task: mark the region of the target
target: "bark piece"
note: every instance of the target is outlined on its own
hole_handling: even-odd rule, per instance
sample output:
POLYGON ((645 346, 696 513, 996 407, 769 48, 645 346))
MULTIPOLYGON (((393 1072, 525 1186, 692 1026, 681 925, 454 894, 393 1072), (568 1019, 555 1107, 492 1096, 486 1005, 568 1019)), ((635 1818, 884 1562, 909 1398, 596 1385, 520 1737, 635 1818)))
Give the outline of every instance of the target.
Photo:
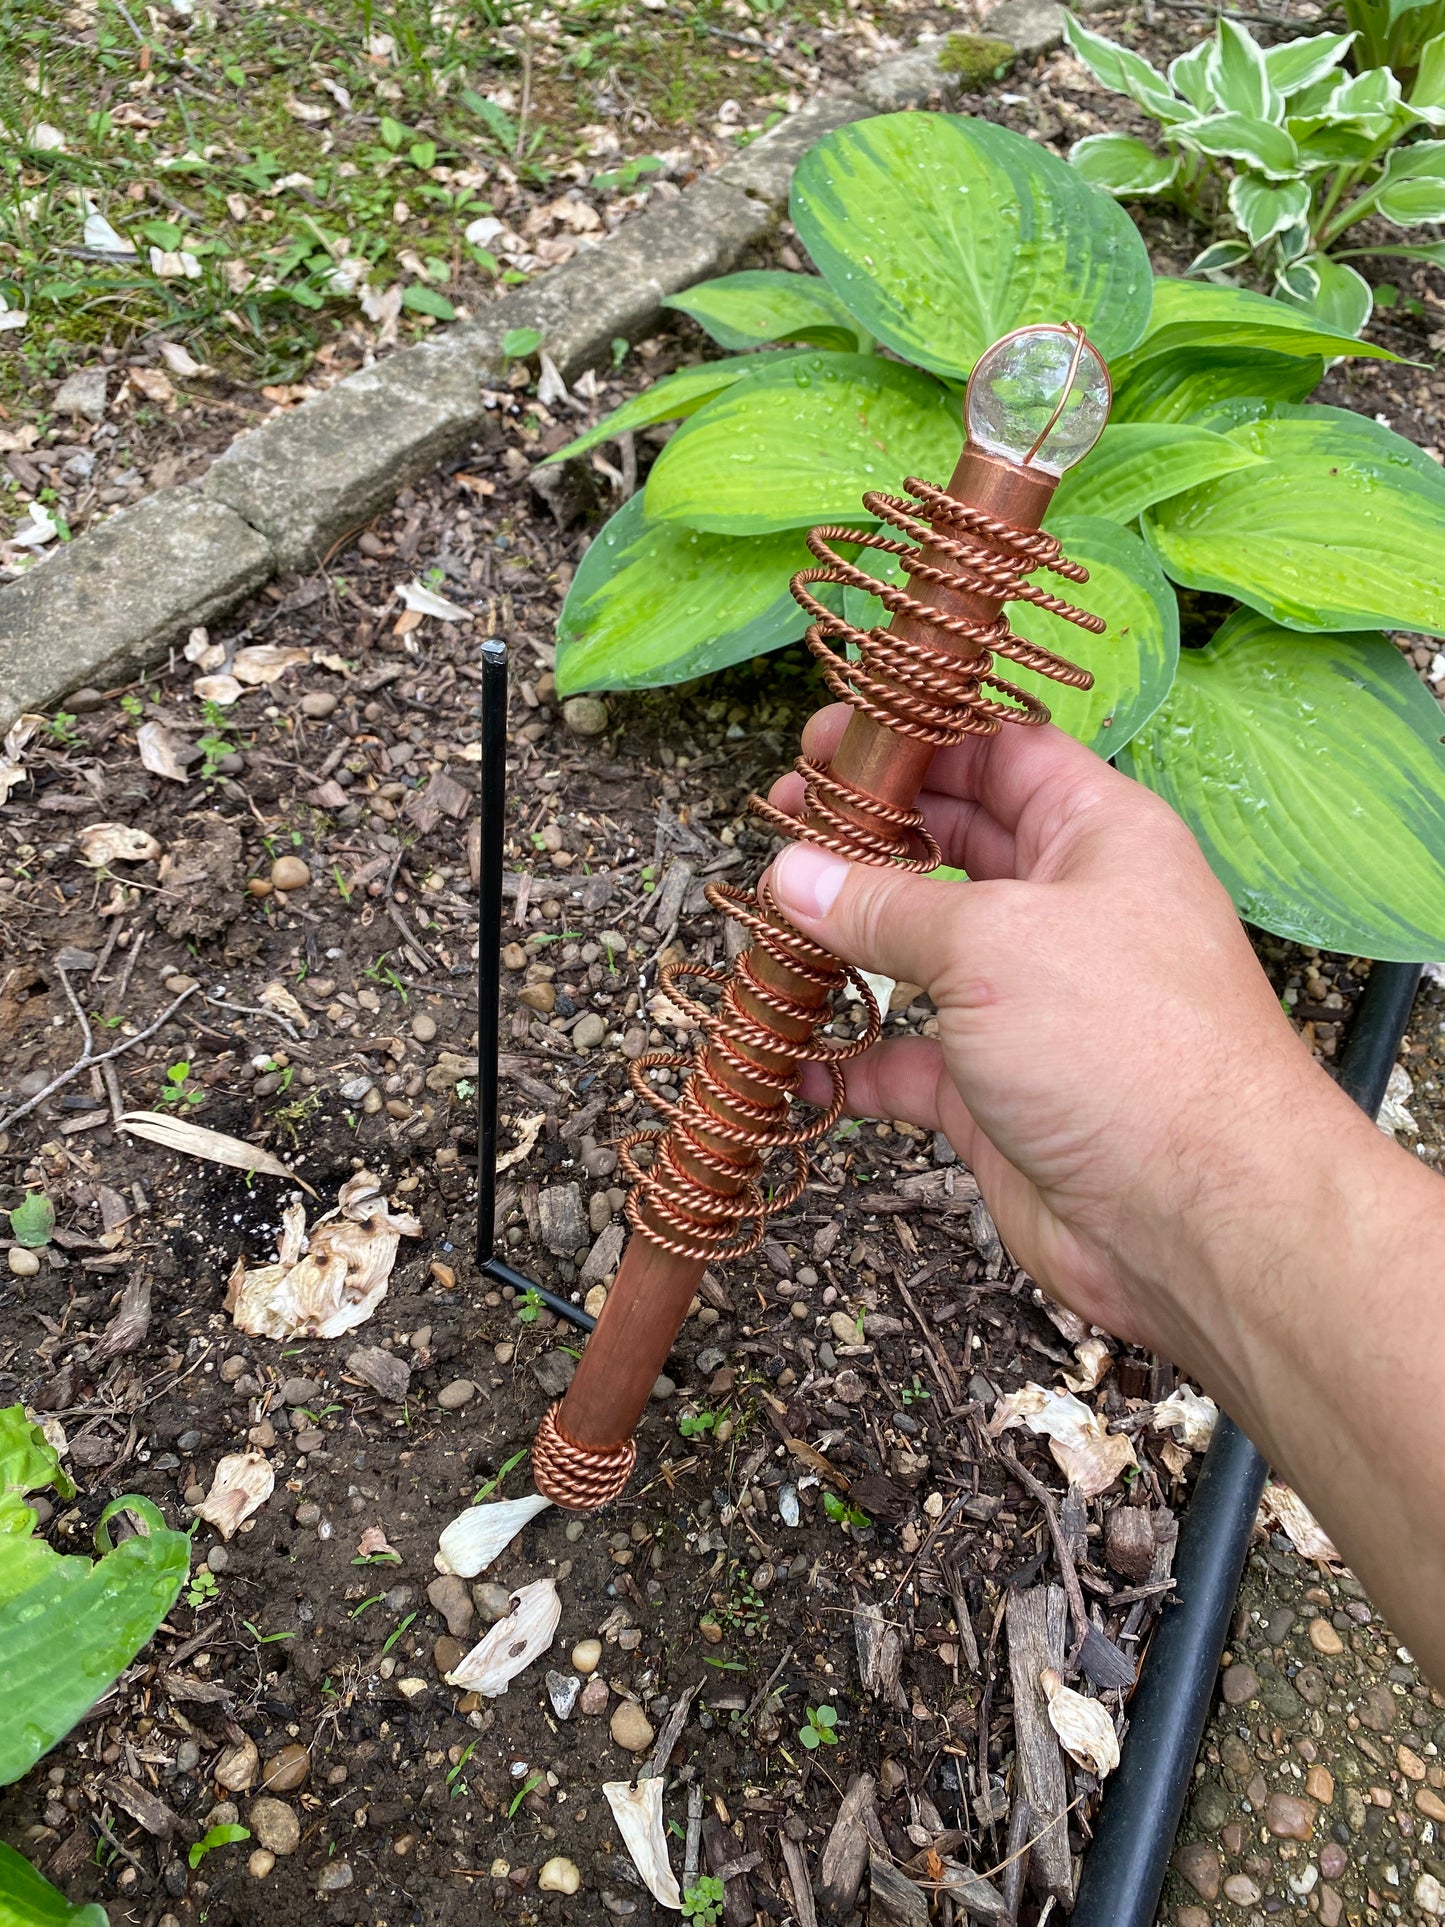
POLYGON ((823 1913, 838 1916, 845 1915, 855 1902, 868 1861, 871 1832, 877 1829, 873 1815, 877 1784, 871 1775, 859 1775, 849 1786, 822 1853, 819 1868, 817 1899, 823 1913))
POLYGON ((924 1892, 897 1869, 886 1857, 875 1850, 870 1854, 870 1898, 867 1918, 869 1927, 928 1927, 929 1909, 924 1892))
POLYGON ((1073 1884, 1066 1818, 1068 1791, 1062 1752, 1048 1716, 1048 1702, 1040 1679, 1044 1671, 1062 1664, 1066 1599, 1061 1588, 1038 1586, 1009 1592, 1006 1613, 1019 1766, 1025 1795, 1036 1817, 1031 1876, 1040 1893, 1051 1896, 1067 1911, 1073 1907, 1073 1884))
POLYGON ((703 1823, 703 1841, 710 1869, 724 1880, 723 1927, 750 1927, 756 1916, 746 1875, 740 1872, 729 1875, 728 1871, 742 1855, 741 1842, 714 1816, 707 1816, 703 1823))
POLYGON ((798 1927, 817 1927, 817 1915, 813 1892, 808 1872, 806 1853, 802 1845, 783 1834, 780 1839, 781 1852, 793 1898, 793 1910, 798 1927))

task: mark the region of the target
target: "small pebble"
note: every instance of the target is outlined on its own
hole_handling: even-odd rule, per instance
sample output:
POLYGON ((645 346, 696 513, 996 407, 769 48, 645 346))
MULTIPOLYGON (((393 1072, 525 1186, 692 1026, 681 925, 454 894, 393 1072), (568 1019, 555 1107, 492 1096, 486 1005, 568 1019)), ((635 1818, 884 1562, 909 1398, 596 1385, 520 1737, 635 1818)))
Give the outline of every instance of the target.
POLYGON ((270 881, 273 889, 279 891, 293 891, 307 887, 312 880, 309 866, 299 857, 288 855, 276 859, 271 868, 270 881))
POLYGON ((353 1883, 354 1875, 351 1865, 346 1860, 332 1860, 321 1870, 317 1883, 317 1893, 322 1894, 338 1892, 350 1887, 353 1883))
POLYGON ((1318 1617, 1311 1622, 1308 1630, 1310 1642, 1316 1651, 1330 1657, 1344 1652, 1344 1643, 1340 1635, 1327 1619, 1318 1617))
MULTIPOLYGON (((449 1634, 443 1634, 434 1641, 432 1655, 434 1668, 439 1678, 444 1681, 458 1670, 466 1650, 461 1640, 449 1634)), ((401 1688, 405 1691, 405 1681, 401 1688)))
POLYGON ((286 1379, 281 1388, 282 1401, 289 1407, 305 1406, 317 1391, 315 1383, 306 1378, 297 1376, 286 1379))
POLYGON ((557 995, 555 987, 551 982, 542 982, 525 986, 518 994, 519 1003, 543 1015, 551 1015, 556 1007, 557 995))
POLYGON ((629 1752, 639 1755, 651 1746, 655 1737, 655 1730, 640 1706, 630 1700, 621 1700, 614 1712, 610 1724, 611 1736, 615 1744, 629 1752))
POLYGON ((587 1683, 580 1698, 578 1710, 585 1716, 595 1717, 604 1712, 609 1701, 609 1689, 604 1679, 599 1676, 593 1676, 587 1683))
POLYGON ((491 1625, 507 1617, 512 1610, 509 1589, 493 1581, 475 1583, 472 1588, 472 1597, 478 1615, 483 1625, 491 1625))
POLYGON ((264 1879, 269 1876, 276 1864, 276 1854, 267 1848, 258 1848, 249 1855, 248 1870, 251 1876, 256 1879, 264 1879))
POLYGON ((295 1852, 300 1840, 300 1823, 298 1814, 286 1801, 267 1796, 253 1800, 248 1811, 248 1821, 253 1835, 262 1846, 276 1856, 288 1856, 295 1852))
POLYGON ((573 1895, 578 1892, 580 1885, 580 1872, 571 1860, 557 1855, 545 1862, 540 1869, 538 1877, 538 1888, 543 1891, 573 1895))
POLYGON ((334 713, 338 706, 338 697, 332 692, 325 690, 308 691, 302 697, 299 705, 303 715, 312 719, 323 719, 334 713))
POLYGON ((563 704, 563 719, 568 728, 578 735, 585 737, 595 737, 605 733, 609 725, 609 714, 605 702, 593 696, 574 696, 563 704))
POLYGON ((1312 1837, 1314 1822, 1314 1807, 1311 1801, 1283 1792, 1275 1792, 1269 1796, 1265 1809, 1264 1820, 1269 1831, 1274 1837, 1304 1841, 1312 1837))
POLYGON ((590 1051, 602 1043, 606 1035, 607 1027, 603 1018, 595 1012, 588 1012, 577 1024, 572 1034, 572 1039, 575 1049, 580 1052, 590 1051))
POLYGON ((1439 1879, 1429 1872, 1424 1872, 1417 1879, 1413 1892, 1414 1905, 1430 1917, 1437 1917, 1445 1912, 1445 1892, 1439 1879))
POLYGON ((515 1354, 515 1345, 508 1341, 503 1341, 494 1347, 494 1360, 500 1366, 505 1366, 511 1362, 515 1354))
POLYGON ((1223 1891, 1227 1899, 1240 1906, 1253 1906, 1261 1899, 1261 1890, 1251 1878, 1241 1873, 1235 1873, 1223 1881, 1223 1891))
POLYGON ((501 960, 505 968, 512 971, 519 971, 525 968, 528 961, 527 953, 523 946, 515 942, 505 945, 501 954, 501 960))
POLYGON ((296 1791, 305 1785, 309 1777, 311 1761, 306 1747, 295 1742, 283 1747, 265 1763, 261 1780, 262 1788, 271 1793, 296 1791))
POLYGON ((677 1388, 675 1382, 664 1373, 655 1380, 650 1397, 659 1402, 665 1402, 675 1395, 677 1388))
POLYGON ((419 1012, 412 1020, 411 1028, 413 1037, 423 1043, 430 1043, 437 1035, 438 1027, 435 1019, 427 1013, 419 1012))
POLYGON ((579 1674, 590 1677, 596 1670, 601 1661, 603 1650, 601 1640, 591 1638, 578 1642, 573 1648, 570 1655, 570 1663, 579 1674))
POLYGON ((41 1266, 41 1261, 38 1251, 17 1245, 13 1245, 8 1252, 8 1264, 10 1272, 17 1276, 33 1276, 39 1273, 41 1266))
POLYGON ((430 1604, 443 1615, 449 1634, 458 1639, 464 1639, 470 1631, 474 1612, 472 1597, 464 1580, 453 1573, 437 1577, 427 1588, 427 1597, 430 1604))
POLYGON ((247 1362, 243 1356, 235 1353, 224 1360, 220 1368, 220 1376, 224 1382, 233 1383, 245 1374, 247 1362))
POLYGON ((451 1382, 442 1389, 438 1395, 438 1403, 443 1410, 453 1411, 461 1409, 475 1396, 477 1388, 470 1379, 460 1378, 451 1382))
POLYGON ((303 1502, 297 1509, 295 1515, 295 1522, 299 1527, 312 1528, 319 1524, 322 1515, 320 1506, 313 1502, 303 1502))
POLYGON ((1202 1900, 1214 1901, 1219 1895, 1222 1869, 1218 1851, 1211 1845, 1201 1842, 1190 1842, 1180 1847, 1174 1857, 1175 1870, 1202 1900))
POLYGON ((1319 1856, 1320 1872, 1326 1880, 1338 1880, 1344 1873, 1348 1865, 1348 1856, 1345 1849, 1338 1842, 1330 1841, 1322 1847, 1319 1856))
POLYGON ((1334 1777, 1328 1768, 1321 1764, 1316 1764, 1311 1767, 1306 1777, 1306 1791, 1311 1798, 1323 1805, 1329 1805, 1333 1799, 1335 1786, 1334 1777))
POLYGON ((576 1676, 549 1670, 546 1675, 546 1685, 549 1699, 553 1709, 559 1719, 568 1721, 575 1709, 582 1689, 582 1682, 576 1676))

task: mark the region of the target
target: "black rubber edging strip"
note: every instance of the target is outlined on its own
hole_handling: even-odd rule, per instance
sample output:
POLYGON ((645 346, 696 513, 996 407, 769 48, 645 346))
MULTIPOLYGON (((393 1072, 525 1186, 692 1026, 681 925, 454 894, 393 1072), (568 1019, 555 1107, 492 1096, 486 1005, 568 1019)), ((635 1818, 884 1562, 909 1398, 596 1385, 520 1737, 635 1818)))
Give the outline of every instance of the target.
MULTIPOLYGON (((1263 1458, 1230 1419, 1220 1417, 1183 1524, 1175 1562, 1176 1595, 1160 1616, 1132 1702, 1120 1766, 1110 1780, 1083 1873, 1071 1927, 1153 1927, 1175 1837, 1188 1794, 1267 1471, 1263 1458)), ((1339 1085, 1373 1120, 1383 1099, 1423 972, 1420 964, 1376 963, 1372 969, 1340 1063, 1339 1085)))

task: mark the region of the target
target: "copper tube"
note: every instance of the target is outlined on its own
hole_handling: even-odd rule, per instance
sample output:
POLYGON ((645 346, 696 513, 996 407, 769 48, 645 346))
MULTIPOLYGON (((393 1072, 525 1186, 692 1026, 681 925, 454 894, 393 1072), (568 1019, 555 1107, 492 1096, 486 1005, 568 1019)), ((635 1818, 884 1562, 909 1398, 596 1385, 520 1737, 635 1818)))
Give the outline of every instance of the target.
MULTIPOLYGON (((713 886, 714 905, 750 924, 756 941, 737 959, 723 991, 732 1015, 711 1025, 695 1064, 709 1101, 663 1108, 671 1127, 653 1140, 653 1165, 645 1177, 631 1161, 641 1133, 623 1140, 623 1167, 644 1178, 628 1201, 634 1233, 568 1393, 547 1415, 533 1457, 538 1489, 564 1506, 587 1509, 620 1491, 631 1465, 629 1442, 709 1263, 678 1227, 691 1222, 697 1246, 722 1237, 719 1226, 758 1220, 751 1244, 715 1249, 718 1256, 738 1255, 761 1240, 765 1206, 754 1200, 767 1146, 789 1144, 786 1122, 800 1056, 851 1054, 816 1040, 817 1030, 846 969, 790 929, 763 892, 756 904, 713 886), (687 1188, 691 1217, 672 1201, 679 1187, 687 1188)), ((841 825, 856 823, 865 841, 879 842, 879 811, 912 812, 940 740, 960 740, 919 719, 934 713, 915 685, 937 686, 941 652, 981 672, 957 678, 966 732, 971 704, 980 729, 997 729, 999 719, 1046 720, 1042 706, 986 672, 995 653, 1013 654, 1045 673, 1088 684, 1084 673, 993 629, 1007 600, 1024 595, 1096 630, 1104 625, 1016 578, 1035 565, 1031 540, 1044 564, 1079 581, 1085 572, 1057 561, 1057 545, 1038 535, 1056 479, 966 446, 945 492, 911 481, 907 489, 923 508, 878 495, 864 498, 870 509, 901 530, 910 524, 908 591, 894 594, 916 607, 894 613, 885 637, 902 644, 886 671, 832 670, 877 694, 843 693, 897 716, 890 722, 857 709, 818 788, 814 805, 798 823, 753 802, 782 832, 836 846, 841 825), (981 692, 983 680, 1032 706, 1026 713, 981 692), (983 579, 989 567, 1001 569, 1004 593, 990 594, 983 579)), ((846 579, 832 543, 865 542, 901 553, 900 545, 845 529, 822 529, 809 542, 825 566, 795 578, 794 592, 819 618, 808 638, 816 656, 834 662, 818 632, 830 618, 808 598, 808 581, 846 579)), ((633 1065, 634 1088, 655 1104, 646 1069, 683 1061, 661 1052, 633 1065)), ((691 975, 721 982, 722 973, 677 971, 663 976, 674 997, 691 975)), ((825 1130, 841 1108, 841 1079, 835 1069, 835 1109, 822 1115, 825 1130)), ((914 870, 933 867, 926 856, 906 860, 914 870)), ((794 1134, 799 1141, 818 1134, 817 1125, 794 1134)), ((877 1034, 877 1009, 862 1042, 877 1034)))

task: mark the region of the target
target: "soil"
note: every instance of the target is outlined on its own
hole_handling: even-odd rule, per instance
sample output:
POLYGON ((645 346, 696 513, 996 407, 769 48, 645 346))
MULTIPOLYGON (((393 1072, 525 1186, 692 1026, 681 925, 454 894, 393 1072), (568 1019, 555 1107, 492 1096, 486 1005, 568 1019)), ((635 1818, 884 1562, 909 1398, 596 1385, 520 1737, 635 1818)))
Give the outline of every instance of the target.
MULTIPOLYGON (((306 660, 239 701, 206 747, 187 660, 134 689, 78 695, 64 735, 27 751, 28 780, 0 810, 0 1119, 46 1086, 81 1050, 71 986, 102 1050, 163 1022, 135 1049, 69 1083, 0 1134, 5 1205, 40 1183, 58 1206, 58 1232, 36 1277, 0 1274, 0 1397, 61 1422, 83 1496, 46 1524, 57 1545, 77 1550, 114 1492, 142 1491, 184 1523, 223 1455, 255 1445, 276 1469, 276 1493, 227 1545, 202 1524, 195 1549, 216 1583, 186 1595, 110 1696, 0 1804, 0 1829, 76 1900, 99 1898, 119 1922, 399 1921, 652 1919, 599 1790, 636 1766, 609 1733, 619 1703, 637 1701, 655 1729, 692 1688, 666 1811, 681 1826, 691 1784, 706 1790, 712 1864, 745 1863, 728 1882, 729 1920, 802 1918, 782 1856, 800 1846, 812 1878, 854 1776, 874 1775, 883 1845, 923 1877, 940 1851, 982 1872, 1002 1863, 1018 1745, 1001 1618, 1006 1591, 1059 1579, 1045 1514, 984 1429, 997 1394, 1074 1369, 1078 1339, 1012 1262, 948 1147, 898 1123, 843 1125, 816 1158, 815 1182, 758 1255, 707 1281, 640 1429, 638 1470, 622 1503, 593 1521, 542 1513, 478 1585, 467 1645, 493 1607, 485 1588, 552 1576, 564 1601, 555 1651, 486 1703, 444 1685, 458 1651, 428 1593, 438 1532, 486 1484, 526 1491, 525 1447, 581 1342, 575 1329, 493 1287, 474 1267, 477 641, 496 632, 512 645, 508 927, 503 1020, 503 1144, 535 1143, 505 1174, 498 1226, 512 1264, 573 1303, 609 1272, 621 1222, 612 1139, 637 1121, 627 1060, 677 1039, 652 994, 667 950, 722 960, 727 934, 700 894, 708 876, 749 880, 769 847, 744 814, 745 795, 785 764, 820 687, 794 649, 679 691, 608 698, 604 733, 583 739, 563 720, 551 681, 553 621, 591 527, 582 496, 544 509, 527 481, 532 462, 576 431, 518 392, 498 394, 487 434, 309 578, 274 584, 215 638, 297 647, 306 660), (116 1130, 119 1109, 165 1108, 283 1155, 327 1203, 358 1168, 421 1221, 372 1320, 340 1341, 259 1342, 236 1331, 222 1301, 235 1260, 269 1261, 287 1185, 168 1153, 116 1130), (229 1811, 213 1769, 244 1738, 265 1762, 299 1744, 307 1779, 280 1792, 300 1822, 300 1845, 267 1867, 250 1840, 186 1865, 186 1847, 229 1811), (557 1716, 544 1673, 589 1636, 602 1639, 606 1711, 557 1716), (97 876, 80 862, 76 831, 101 817, 149 832, 164 857, 97 876), (433 570, 478 616, 466 625, 397 616, 396 585, 433 570), (389 1404, 347 1362, 358 1345, 384 1347, 409 1374, 405 1399, 389 1404), (140 722, 169 731, 188 763, 184 782, 148 773, 136 751, 140 722), (868 1605, 897 1633, 863 1684, 858 1627, 868 1605), (575 1898, 539 1891, 540 1867, 561 1855, 581 1874, 575 1898), (833 1704, 838 1744, 804 1747, 811 1709, 833 1704), (298 856, 311 881, 278 895, 272 865, 298 856), (396 1558, 358 1550, 378 1526, 396 1558)), ((1139 1653, 1163 1582, 1193 1462, 1146 1422, 1173 1369, 1122 1348, 1090 1403, 1133 1436, 1140 1474, 1062 1523, 1103 1633, 1139 1653), (1109 1564, 1115 1511, 1146 1512, 1155 1551, 1133 1572, 1109 1564)), ((1260 939, 1261 959, 1318 1054, 1334 1056, 1369 965, 1260 939)), ((1420 1154, 1445 1158, 1445 1005, 1435 982, 1424 989, 1406 1050, 1420 1154)), ((1420 372, 1337 373, 1332 397, 1437 435, 1439 386, 1420 372)), ((689 324, 641 346, 635 367, 649 379, 699 351, 689 324)), ((1086 1851, 1093 1783, 1071 1768, 1072 1848, 1086 1851)), ((1061 1492, 1043 1442, 1011 1435, 1026 1467, 1061 1492)), ((1393 310, 1399 345, 1423 352, 1427 317, 1393 310)), ((906 992, 890 1023, 928 1029, 930 1008, 906 992)), ((1061 66, 1047 62, 1028 100, 1064 97, 1061 66)), ((260 1777, 225 1800, 250 1824, 260 1777)))

